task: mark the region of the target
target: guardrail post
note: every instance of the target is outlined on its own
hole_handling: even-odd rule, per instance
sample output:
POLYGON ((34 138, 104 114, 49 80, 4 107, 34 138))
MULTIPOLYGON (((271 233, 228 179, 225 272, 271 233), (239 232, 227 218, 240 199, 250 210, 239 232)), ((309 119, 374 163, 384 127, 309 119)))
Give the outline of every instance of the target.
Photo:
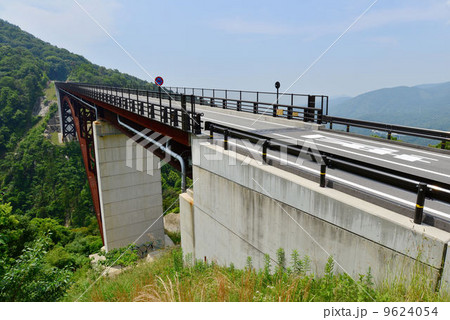
POLYGON ((210 124, 209 131, 210 129, 209 139, 210 137, 211 141, 213 140, 214 136, 214 125, 212 124, 210 124))
POLYGON ((176 127, 178 127, 178 111, 179 110, 175 109, 173 111, 173 125, 176 127))
POLYGON ((237 101, 236 111, 237 109, 237 111, 241 111, 241 101, 237 101))
POLYGON ((317 124, 322 124, 323 120, 323 109, 321 109, 317 111, 317 124))
POLYGON ((273 106, 273 117, 276 117, 277 115, 277 111, 278 107, 275 103, 273 106))
POLYGON ((423 211, 426 193, 427 191, 427 184, 422 182, 418 184, 418 189, 416 205, 414 219, 414 223, 416 224, 420 224, 422 223, 423 211))
POLYGON ((292 119, 293 110, 292 106, 290 107, 288 107, 287 110, 287 117, 288 119, 292 119))
POLYGON ((160 107, 162 104, 161 89, 160 85, 159 87, 158 85, 158 88, 159 102, 160 107))
POLYGON ((193 128, 193 132, 196 134, 201 134, 201 114, 197 113, 196 113, 194 118, 193 116, 194 121, 193 128))
POLYGON ((164 116, 163 122, 166 123, 168 122, 168 112, 167 107, 161 107, 163 111, 164 110, 163 114, 164 116))
POLYGON ((320 187, 325 188, 326 184, 326 167, 327 169, 326 160, 326 156, 323 156, 322 162, 320 168, 320 187))
POLYGON ((442 140, 441 145, 441 149, 445 149, 446 145, 446 141, 444 140, 442 140))
POLYGON ((155 115, 154 108, 155 110, 154 105, 152 102, 150 109, 150 116, 153 120, 155 117, 155 115))
POLYGON ((263 162, 266 163, 267 163, 267 150, 270 145, 270 141, 269 140, 265 140, 262 146, 263 147, 262 154, 263 162))
POLYGON ((305 122, 309 122, 314 121, 314 116, 315 100, 315 96, 308 95, 308 106, 306 110, 305 109, 304 120, 305 122))
POLYGON ((392 132, 390 131, 388 131, 387 138, 389 140, 391 140, 392 136, 392 132))
POLYGON ((225 109, 227 108, 227 100, 225 99, 223 99, 222 104, 222 108, 225 109))
POLYGON ((182 130, 184 131, 188 131, 189 123, 188 125, 189 119, 186 107, 186 96, 183 94, 181 94, 181 104, 182 122, 182 130))
POLYGON ((256 101, 253 105, 253 113, 256 114, 258 113, 258 104, 256 101))
POLYGON ((229 132, 230 131, 226 130, 224 132, 224 149, 227 150, 228 150, 228 140, 229 132))
POLYGON ((194 115, 195 111, 195 95, 191 95, 190 98, 191 107, 191 111, 194 115))

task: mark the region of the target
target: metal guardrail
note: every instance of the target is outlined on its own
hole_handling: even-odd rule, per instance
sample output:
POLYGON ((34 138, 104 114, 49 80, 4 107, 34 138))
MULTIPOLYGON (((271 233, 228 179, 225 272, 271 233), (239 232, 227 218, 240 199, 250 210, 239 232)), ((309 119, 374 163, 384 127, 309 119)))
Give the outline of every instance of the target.
POLYGON ((255 144, 262 144, 261 154, 263 161, 267 163, 267 152, 270 150, 281 152, 283 151, 296 157, 301 157, 308 156, 314 161, 320 163, 320 187, 326 187, 326 168, 336 168, 344 171, 349 172, 377 181, 395 186, 403 190, 417 192, 417 198, 414 219, 415 224, 421 224, 422 220, 425 198, 435 199, 450 204, 450 184, 443 183, 414 175, 376 165, 366 163, 338 155, 320 151, 319 154, 312 151, 306 151, 299 147, 290 145, 284 142, 261 135, 247 132, 207 121, 204 128, 209 132, 210 139, 214 139, 214 132, 223 135, 224 149, 228 149, 228 138, 243 139, 255 144))
POLYGON ((428 129, 405 126, 397 125, 387 124, 376 122, 361 120, 344 118, 340 117, 336 117, 325 115, 322 117, 324 123, 329 123, 331 129, 333 128, 333 124, 346 125, 346 131, 349 132, 351 127, 356 127, 368 129, 378 130, 382 131, 387 132, 387 137, 390 141, 393 133, 431 139, 438 140, 442 142, 441 147, 443 149, 445 148, 445 144, 450 141, 450 132, 428 129))
POLYGON ((200 105, 206 105, 225 109, 229 109, 257 114, 266 114, 275 117, 279 117, 310 122, 322 123, 322 116, 328 113, 328 96, 320 95, 297 94, 291 93, 279 94, 272 92, 237 90, 196 88, 180 87, 163 87, 168 91, 176 93, 182 92, 185 94, 191 94, 195 96, 200 105))
POLYGON ((98 93, 105 92, 109 94, 129 98, 133 95, 159 99, 159 105, 163 107, 163 100, 166 100, 170 108, 176 108, 174 101, 181 101, 182 96, 187 96, 187 103, 233 110, 258 114, 265 114, 271 116, 310 122, 322 123, 322 119, 323 115, 328 113, 328 96, 320 95, 295 94, 289 93, 282 95, 278 95, 272 92, 265 92, 196 88, 174 87, 163 87, 155 91, 86 84, 82 83, 60 83, 91 89, 98 93))
POLYGON ((275 92, 240 90, 235 90, 211 88, 176 87, 163 87, 167 90, 178 93, 190 94, 202 97, 208 96, 214 98, 225 99, 244 100, 256 102, 275 104, 280 104, 292 106, 299 106, 306 103, 306 100, 314 98, 316 105, 320 104, 319 108, 325 111, 324 114, 328 114, 328 96, 322 95, 299 94, 293 93, 287 93, 279 94, 275 92))
POLYGON ((181 94, 163 94, 153 91, 134 89, 95 85, 76 83, 70 83, 58 82, 54 84, 59 88, 63 89, 74 94, 79 94, 111 105, 160 122, 171 126, 179 128, 186 132, 201 133, 201 113, 197 113, 195 109, 196 104, 194 97, 181 94), (169 105, 163 105, 162 99, 168 99, 169 105), (175 100, 181 102, 174 107, 171 102, 175 100), (150 98, 159 98, 159 103, 150 100, 150 98))

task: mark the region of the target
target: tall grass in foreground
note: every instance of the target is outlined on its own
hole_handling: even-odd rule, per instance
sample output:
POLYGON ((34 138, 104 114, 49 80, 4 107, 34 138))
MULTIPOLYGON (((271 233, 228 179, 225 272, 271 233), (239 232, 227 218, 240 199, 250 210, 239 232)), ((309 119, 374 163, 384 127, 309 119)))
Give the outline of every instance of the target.
MULTIPOLYGON (((270 257, 266 256, 265 267, 257 272, 252 266, 251 259, 247 260, 247 265, 244 270, 235 269, 232 265, 228 267, 222 267, 212 263, 208 264, 200 261, 189 263, 183 262, 182 250, 178 248, 170 251, 152 263, 141 263, 117 276, 100 280, 79 299, 79 301, 308 301, 449 301, 450 295, 435 292, 433 287, 425 277, 414 275, 411 285, 406 285, 400 278, 389 284, 386 283, 375 289, 370 271, 365 275, 361 275, 356 282, 345 274, 335 274, 333 259, 328 260, 323 277, 316 277, 309 273, 309 262, 308 257, 301 259, 295 250, 289 259, 290 263, 288 268, 284 251, 280 249, 277 254, 277 263, 272 264, 270 257)), ((81 278, 69 292, 66 301, 75 301, 93 283, 96 275, 92 273, 85 277, 81 278)))

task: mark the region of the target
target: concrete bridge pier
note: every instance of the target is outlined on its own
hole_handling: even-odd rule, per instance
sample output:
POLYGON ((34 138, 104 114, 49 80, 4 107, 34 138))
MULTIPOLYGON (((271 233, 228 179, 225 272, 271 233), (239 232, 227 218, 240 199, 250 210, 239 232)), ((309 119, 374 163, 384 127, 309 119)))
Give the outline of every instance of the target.
POLYGON ((140 245, 152 243, 158 246, 164 246, 164 232, 161 182, 161 173, 158 167, 159 159, 129 138, 107 121, 96 120, 93 125, 97 179, 103 229, 103 237, 105 245, 107 251, 134 243, 140 245))

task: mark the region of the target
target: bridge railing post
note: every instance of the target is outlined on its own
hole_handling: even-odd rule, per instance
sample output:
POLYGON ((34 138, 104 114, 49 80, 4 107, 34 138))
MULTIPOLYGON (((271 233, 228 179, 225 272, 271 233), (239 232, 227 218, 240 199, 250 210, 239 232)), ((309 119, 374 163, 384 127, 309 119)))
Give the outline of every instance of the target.
POLYGON ((194 133, 197 134, 201 134, 201 114, 197 113, 195 117, 195 122, 196 120, 195 127, 194 133))
POLYGON ((308 105, 304 112, 304 122, 310 122, 314 121, 314 117, 315 101, 315 96, 311 95, 308 95, 308 105))
POLYGON ((425 197, 427 192, 428 187, 426 183, 425 183, 420 182, 418 186, 417 200, 416 203, 414 218, 414 223, 417 224, 421 224, 422 222, 424 205, 425 201, 425 197))
POLYGON ((227 150, 228 150, 228 142, 229 132, 230 131, 226 130, 224 132, 224 149, 227 150))
POLYGON ((191 108, 191 112, 194 113, 195 113, 195 95, 191 95, 190 98, 191 108))
POLYGON ((186 95, 182 94, 181 95, 181 107, 182 125, 182 130, 184 131, 188 131, 189 129, 189 115, 187 111, 186 104, 186 95))
POLYGON ((325 188, 326 184, 326 167, 327 169, 326 160, 327 160, 326 156, 323 156, 320 168, 320 187, 325 188))
POLYGON ((262 146, 262 158, 264 163, 265 163, 269 162, 267 160, 267 150, 270 145, 270 141, 269 140, 265 140, 262 146))
POLYGON ((293 111, 293 107, 291 106, 287 108, 287 117, 288 119, 292 119, 293 111))
POLYGON ((213 140, 214 136, 214 125, 212 124, 210 124, 210 132, 209 137, 211 141, 213 140))

